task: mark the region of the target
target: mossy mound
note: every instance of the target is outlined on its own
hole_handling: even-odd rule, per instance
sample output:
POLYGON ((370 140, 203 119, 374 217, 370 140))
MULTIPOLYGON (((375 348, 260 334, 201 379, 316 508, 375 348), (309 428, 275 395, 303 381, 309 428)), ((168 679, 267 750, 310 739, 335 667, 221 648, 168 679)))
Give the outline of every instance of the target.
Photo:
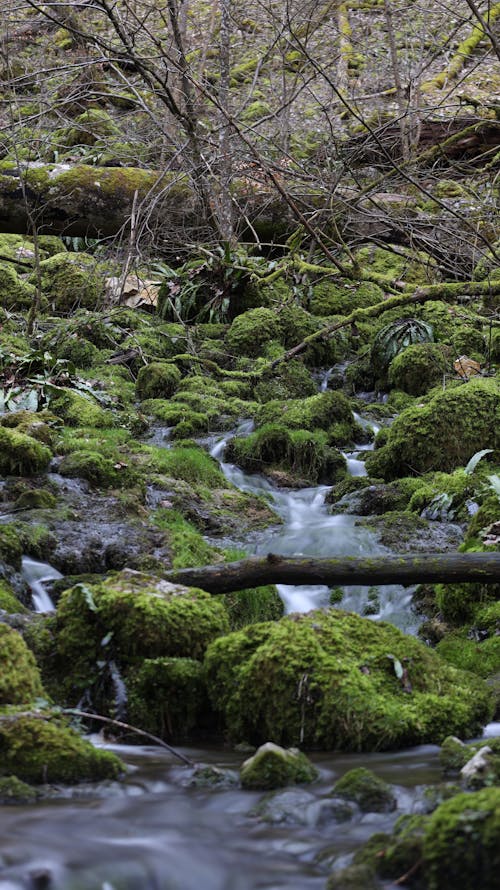
POLYGON ((27 804, 34 803, 37 798, 37 792, 33 787, 13 776, 0 777, 0 805, 4 806, 6 805, 27 804))
POLYGON ((107 675, 106 666, 113 662, 124 670, 146 659, 171 658, 201 658, 208 644, 216 637, 227 632, 229 628, 228 616, 223 603, 201 590, 173 585, 157 577, 125 569, 112 578, 93 584, 78 584, 61 595, 54 621, 54 656, 48 671, 65 694, 74 702, 85 688, 105 683, 107 675))
POLYGON ((272 401, 263 406, 258 413, 257 419, 259 423, 277 423, 291 430, 299 429, 306 430, 323 430, 328 431, 330 444, 341 445, 354 441, 356 429, 351 407, 348 399, 343 393, 326 391, 301 399, 289 399, 285 401, 272 401))
POLYGON ((443 351, 443 347, 435 343, 421 343, 411 345, 398 354, 390 363, 388 371, 388 382, 397 389, 401 390, 411 395, 421 395, 425 393, 433 386, 441 382, 445 373, 451 371, 451 365, 443 351))
POLYGON ((227 458, 250 472, 271 472, 275 470, 284 471, 305 482, 330 484, 347 471, 345 459, 339 451, 328 444, 328 433, 319 430, 315 432, 299 429, 290 430, 278 423, 268 423, 247 437, 235 437, 227 444, 227 458))
POLYGON ((8 524, 0 527, 0 561, 4 562, 18 570, 21 568, 21 560, 23 551, 21 542, 14 524, 8 524))
POLYGON ((429 819, 424 836, 423 851, 426 886, 431 890, 447 890, 451 887, 456 890, 497 890, 500 870, 500 787, 483 789, 474 793, 460 794, 441 804, 429 819))
POLYGON ((318 777, 318 771, 305 755, 297 749, 285 749, 271 742, 267 742, 260 747, 253 756, 245 761, 241 768, 240 776, 242 787, 248 790, 269 790, 296 784, 310 783, 318 777))
POLYGON ((235 740, 245 739, 257 744, 270 739, 279 744, 292 745, 301 740, 306 747, 318 746, 325 749, 366 750, 384 749, 443 740, 453 725, 455 734, 472 735, 488 719, 491 712, 490 694, 483 682, 446 664, 434 652, 390 625, 380 622, 376 624, 353 614, 333 610, 329 613, 313 612, 306 615, 292 615, 275 622, 254 625, 215 641, 209 647, 205 659, 209 691, 213 704, 223 715, 229 735, 235 740), (395 671, 396 661, 407 666, 412 692, 406 691, 395 671))
POLYGON ((136 394, 139 399, 151 399, 158 398, 167 399, 174 394, 181 379, 181 374, 179 370, 175 365, 158 362, 153 362, 140 369, 137 377, 136 386, 136 394))
POLYGON ((114 467, 112 460, 95 451, 74 451, 63 458, 59 466, 59 471, 60 475, 70 478, 81 478, 86 480, 92 484, 101 487, 109 487, 118 483, 119 479, 118 473, 114 467))
POLYGON ((396 808, 396 798, 392 787, 370 770, 360 767, 348 771, 340 780, 335 783, 332 793, 333 795, 347 798, 356 802, 362 811, 369 812, 390 812, 396 808))
POLYGON ((58 721, 44 719, 42 715, 32 716, 11 714, 0 717, 0 774, 7 776, 15 776, 23 781, 35 784, 57 782, 72 784, 84 781, 99 781, 105 779, 116 779, 123 771, 123 764, 114 754, 96 749, 74 731, 58 721))
POLYGON ((0 624, 0 705, 11 704, 23 704, 43 695, 43 689, 35 659, 20 635, 5 624, 0 624))
MULTIPOLYGON (((108 270, 92 256, 81 252, 75 253, 66 251, 50 257, 40 263, 41 284, 44 297, 51 305, 54 313, 65 314, 77 308, 95 309, 104 298, 105 288, 105 280, 108 270)), ((34 272, 28 280, 29 284, 36 285, 38 281, 34 272)))
POLYGON ((5 307, 7 309, 18 311, 22 309, 28 309, 31 305, 35 297, 35 287, 21 279, 14 267, 5 262, 0 262, 0 306, 5 307))
POLYGON ((27 411, 21 411, 11 412, 0 418, 0 426, 16 430, 46 445, 50 448, 54 446, 56 438, 54 428, 58 420, 51 412, 45 410, 38 412, 25 410, 27 411))
POLYGON ((274 375, 270 378, 258 381, 252 394, 256 400, 264 404, 272 400, 279 400, 299 398, 306 398, 317 393, 317 385, 310 372, 300 360, 292 360, 277 367, 274 375))
POLYGON ((25 613, 28 611, 24 605, 20 601, 17 597, 14 591, 5 580, 1 579, 0 582, 0 610, 10 614, 25 613))
POLYGON ((424 405, 417 405, 406 410, 395 420, 387 435, 387 443, 367 457, 366 465, 370 475, 383 478, 387 481, 403 476, 415 475, 434 470, 450 471, 467 463, 471 456, 480 450, 489 448, 494 450, 493 459, 500 460, 500 384, 494 380, 472 380, 437 394, 424 405))
POLYGON ((346 280, 338 280, 340 281, 322 282, 313 286, 313 294, 310 304, 310 310, 314 315, 322 317, 337 315, 346 315, 358 308, 363 308, 381 302, 384 298, 384 293, 378 285, 368 282, 355 284, 346 280))
POLYGON ((243 589, 223 596, 223 601, 229 615, 231 630, 237 630, 249 624, 277 620, 284 615, 284 604, 274 585, 268 585, 263 587, 243 589))
POLYGON ((130 723, 162 738, 182 740, 195 735, 199 736, 209 723, 207 696, 203 670, 201 662, 190 658, 162 658, 146 659, 130 673, 127 683, 128 699, 128 719, 130 723))
POLYGON ((87 397, 71 389, 62 389, 52 398, 50 407, 53 413, 71 427, 82 427, 105 428, 112 427, 115 423, 113 415, 110 411, 103 409, 91 396, 87 397))
POLYGON ((49 448, 32 437, 24 434, 15 429, 0 427, 0 474, 7 475, 28 476, 45 470, 52 456, 49 448))
POLYGON ((51 492, 45 489, 31 488, 21 493, 16 500, 15 505, 15 509, 21 510, 44 509, 49 509, 55 507, 58 499, 51 492))
POLYGON ((265 345, 273 340, 279 340, 281 331, 279 321, 275 312, 266 308, 254 308, 237 316, 232 323, 226 335, 226 345, 236 356, 243 355, 253 357, 258 356, 265 345))

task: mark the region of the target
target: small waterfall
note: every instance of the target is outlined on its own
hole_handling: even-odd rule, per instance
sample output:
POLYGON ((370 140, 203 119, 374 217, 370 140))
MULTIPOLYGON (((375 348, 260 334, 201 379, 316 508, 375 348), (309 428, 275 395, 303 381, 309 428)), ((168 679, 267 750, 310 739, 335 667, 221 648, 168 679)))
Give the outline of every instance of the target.
POLYGON ((63 577, 61 573, 48 564, 33 559, 29 557, 22 557, 22 574, 29 586, 32 592, 32 600, 35 611, 40 613, 54 611, 55 606, 50 596, 47 592, 44 585, 49 581, 59 579, 63 577))
MULTIPOLYGON (((224 448, 233 436, 247 434, 253 430, 253 423, 249 421, 211 443, 210 454, 220 462, 221 469, 228 481, 241 490, 253 494, 266 496, 282 520, 282 525, 272 527, 261 534, 252 549, 255 555, 272 552, 284 556, 306 556, 315 557, 356 556, 390 553, 387 549, 378 543, 375 535, 365 527, 356 525, 356 517, 345 514, 332 515, 327 512, 325 497, 330 488, 324 485, 298 490, 280 489, 262 475, 246 473, 241 468, 223 461, 224 448)), ((376 607, 370 606, 370 617, 391 621, 409 632, 416 630, 407 609, 412 593, 396 584, 377 589, 376 607)), ((276 585, 288 613, 330 606, 330 589, 322 585, 276 585)), ((369 587, 343 587, 342 607, 365 615, 369 587)), ((352 475, 360 475, 366 472, 363 462, 347 457, 359 472, 352 475)))

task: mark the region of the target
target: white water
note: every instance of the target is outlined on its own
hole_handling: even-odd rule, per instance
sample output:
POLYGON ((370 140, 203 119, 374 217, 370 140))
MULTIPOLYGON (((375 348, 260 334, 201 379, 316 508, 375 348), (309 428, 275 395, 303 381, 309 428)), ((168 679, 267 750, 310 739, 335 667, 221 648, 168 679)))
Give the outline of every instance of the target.
POLYGON ((32 599, 35 612, 49 612, 55 610, 55 606, 46 590, 44 586, 48 581, 63 578, 62 574, 57 570, 48 564, 34 560, 29 557, 23 557, 22 562, 22 573, 32 592, 32 599))
MULTIPOLYGON (((227 442, 235 435, 248 435, 253 429, 252 421, 240 425, 235 432, 226 434, 213 443, 209 453, 220 462, 221 469, 228 480, 240 490, 266 497, 282 520, 282 524, 264 531, 252 550, 256 555, 271 552, 286 556, 334 557, 339 556, 364 556, 391 552, 377 542, 376 536, 365 527, 356 525, 356 516, 342 514, 328 514, 324 499, 330 487, 324 485, 300 490, 279 489, 262 475, 246 473, 238 467, 222 460, 227 442)), ((370 617, 387 620, 409 633, 414 633, 417 626, 409 609, 412 593, 398 585, 387 585, 377 589, 378 601, 370 617)), ((292 586, 288 585, 276 585, 287 612, 305 612, 330 605, 330 591, 327 586, 311 585, 292 586)), ((340 607, 364 614, 370 589, 366 587, 349 586, 343 588, 344 593, 340 607)), ((353 459, 352 463, 357 464, 365 465, 353 459)), ((359 471, 352 475, 362 475, 359 471)))

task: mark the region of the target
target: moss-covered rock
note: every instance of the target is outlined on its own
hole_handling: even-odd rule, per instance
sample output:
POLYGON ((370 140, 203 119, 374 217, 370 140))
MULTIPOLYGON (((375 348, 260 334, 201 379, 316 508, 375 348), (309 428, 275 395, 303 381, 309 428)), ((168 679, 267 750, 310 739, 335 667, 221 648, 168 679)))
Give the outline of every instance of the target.
POLYGON ((489 448, 494 450, 493 459, 500 460, 500 384, 494 380, 474 380, 437 394, 424 405, 417 405, 406 410, 396 419, 389 431, 386 444, 367 457, 366 465, 370 475, 381 477, 387 480, 437 470, 449 471, 466 464, 470 457, 479 450, 489 448))
POLYGON ((202 734, 209 722, 207 696, 202 665, 200 661, 189 658, 175 658, 162 657, 151 659, 144 659, 140 665, 129 673, 127 680, 128 702, 128 719, 130 723, 162 738, 175 739, 183 739, 202 734))
POLYGON ((424 836, 423 850, 426 885, 431 890, 447 890, 452 887, 456 890, 497 890, 500 865, 500 787, 484 789, 471 794, 460 794, 441 804, 429 819, 424 836))
POLYGON ((114 467, 112 460, 95 451, 74 451, 63 458, 59 466, 59 472, 62 476, 72 478, 82 478, 99 487, 109 487, 118 482, 118 474, 114 467))
POLYGON ((15 502, 15 508, 19 510, 46 509, 53 508, 57 502, 55 495, 46 489, 30 488, 20 494, 15 502))
POLYGON ((278 423, 289 429, 324 430, 329 432, 330 444, 345 444, 354 440, 355 423, 349 401, 343 393, 326 391, 301 399, 289 399, 285 401, 270 401, 259 410, 257 419, 261 423, 278 423))
POLYGON ((126 569, 112 578, 89 585, 82 583, 63 593, 58 604, 53 630, 54 637, 53 660, 46 668, 58 687, 72 701, 77 700, 82 691, 93 686, 101 689, 110 684, 108 665, 112 661, 124 672, 133 664, 135 669, 145 659, 182 658, 200 659, 210 641, 229 630, 229 621, 223 603, 203 591, 170 584, 157 577, 126 569))
POLYGON ((390 812, 395 809, 397 804, 395 795, 391 786, 370 770, 363 767, 358 767, 347 772, 340 780, 335 783, 332 793, 333 795, 347 798, 356 802, 362 811, 369 812, 390 812))
POLYGON ((327 881, 326 890, 377 890, 380 886, 373 871, 369 866, 362 864, 353 864, 337 871, 331 874, 327 881))
POLYGON ((380 302, 384 299, 384 294, 381 288, 376 284, 365 282, 356 284, 351 281, 338 279, 340 280, 325 281, 317 284, 313 287, 313 294, 310 305, 310 309, 313 314, 319 316, 346 315, 358 308, 370 306, 380 302))
POLYGON ((22 546, 17 530, 13 524, 8 524, 0 527, 0 561, 4 562, 18 570, 21 568, 22 546))
POLYGON ((37 798, 37 792, 32 786, 20 780, 15 776, 5 776, 0 779, 0 805, 4 806, 9 805, 30 804, 35 802, 37 798))
POLYGON ((267 742, 259 747, 255 754, 243 763, 240 774, 242 787, 248 790, 269 790, 295 784, 310 783, 318 777, 318 771, 305 755, 297 749, 285 749, 271 742, 267 742))
POLYGON ((114 425, 115 421, 112 412, 104 409, 91 396, 87 397, 71 389, 61 389, 53 397, 50 404, 51 410, 55 415, 63 420, 65 424, 74 427, 108 428, 114 425))
MULTIPOLYGON (((40 263, 40 271, 43 297, 51 304, 54 313, 65 314, 77 308, 96 309, 105 294, 105 280, 108 270, 92 256, 81 252, 75 253, 66 251, 50 257, 40 263)), ((29 284, 36 285, 37 278, 34 272, 28 280, 29 284)))
POLYGON ((52 456, 49 448, 34 438, 15 429, 0 427, 0 474, 9 475, 28 476, 35 473, 41 472, 46 469, 52 456))
POLYGON ((181 374, 179 370, 175 365, 158 362, 153 362, 141 368, 138 374, 136 384, 136 394, 139 399, 151 399, 158 398, 167 399, 174 394, 181 379, 181 374))
POLYGON ((35 287, 21 279, 17 273, 14 266, 4 262, 0 262, 0 306, 4 307, 11 310, 18 311, 25 309, 29 309, 35 298, 35 287))
MULTIPOLYGON (((266 423, 260 429, 246 437, 235 437, 228 443, 227 457, 242 467, 252 472, 262 472, 271 473, 275 470, 280 470, 293 475, 299 483, 303 481, 313 483, 317 482, 330 484, 347 471, 345 459, 339 451, 328 444, 328 433, 319 430, 315 432, 303 429, 288 429, 278 423, 266 423)), ((294 484, 293 479, 287 479, 286 484, 294 484)))
POLYGON ((272 340, 278 340, 280 336, 280 325, 276 313, 266 308, 255 308, 236 316, 226 336, 227 347, 236 355, 242 355, 254 357, 259 355, 263 347, 272 340))
POLYGON ((57 720, 47 720, 41 715, 17 715, 13 714, 0 717, 0 774, 7 776, 15 776, 23 781, 35 784, 57 782, 72 784, 84 781, 95 781, 117 778, 123 770, 123 763, 113 753, 98 750, 74 731, 57 720))
POLYGON ((231 630, 237 630, 249 624, 277 620, 284 615, 284 604, 274 584, 262 587, 245 589, 224 595, 223 601, 229 615, 231 630))
POLYGON ((23 704, 43 695, 42 685, 34 657, 19 634, 4 624, 0 624, 0 705, 9 704, 23 704))
POLYGON ((279 744, 292 745, 303 739, 304 746, 353 750, 381 749, 441 740, 453 729, 456 734, 471 735, 491 714, 490 696, 485 683, 446 664, 433 651, 388 624, 371 622, 356 615, 333 610, 328 613, 315 612, 285 617, 278 622, 253 625, 215 641, 207 650, 206 661, 209 693, 215 706, 223 715, 230 736, 236 740, 246 739, 258 744, 269 739, 279 744), (412 692, 407 692, 394 671, 395 660, 407 666, 412 692))
POLYGON ((396 388, 412 395, 422 395, 435 385, 442 382, 445 373, 451 371, 451 364, 443 351, 443 347, 435 343, 421 343, 411 345, 398 354, 390 363, 388 371, 389 383, 396 388))
POLYGON ((28 611, 24 605, 20 602, 11 586, 3 579, 0 579, 0 610, 10 614, 25 613, 28 611))

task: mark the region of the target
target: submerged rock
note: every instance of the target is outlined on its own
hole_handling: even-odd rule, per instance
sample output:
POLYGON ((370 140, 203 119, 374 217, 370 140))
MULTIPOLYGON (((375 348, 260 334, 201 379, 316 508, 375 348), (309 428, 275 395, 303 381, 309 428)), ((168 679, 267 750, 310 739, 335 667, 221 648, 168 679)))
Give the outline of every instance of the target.
POLYGON ((241 781, 242 787, 248 790, 270 789, 282 787, 292 784, 298 784, 312 782, 318 775, 318 771, 303 753, 296 749, 285 749, 271 742, 267 742, 261 746, 253 756, 244 762, 241 768, 241 781))
POLYGON ((228 733, 234 741, 246 739, 257 744, 269 739, 278 744, 350 750, 373 750, 440 741, 451 731, 464 736, 474 735, 490 718, 492 707, 489 690, 484 682, 449 665, 423 644, 383 621, 375 623, 354 614, 333 610, 290 615, 277 622, 253 625, 214 641, 208 648, 205 660, 209 693, 214 706, 223 716, 228 733), (406 668, 406 682, 402 681, 403 664, 406 668))

